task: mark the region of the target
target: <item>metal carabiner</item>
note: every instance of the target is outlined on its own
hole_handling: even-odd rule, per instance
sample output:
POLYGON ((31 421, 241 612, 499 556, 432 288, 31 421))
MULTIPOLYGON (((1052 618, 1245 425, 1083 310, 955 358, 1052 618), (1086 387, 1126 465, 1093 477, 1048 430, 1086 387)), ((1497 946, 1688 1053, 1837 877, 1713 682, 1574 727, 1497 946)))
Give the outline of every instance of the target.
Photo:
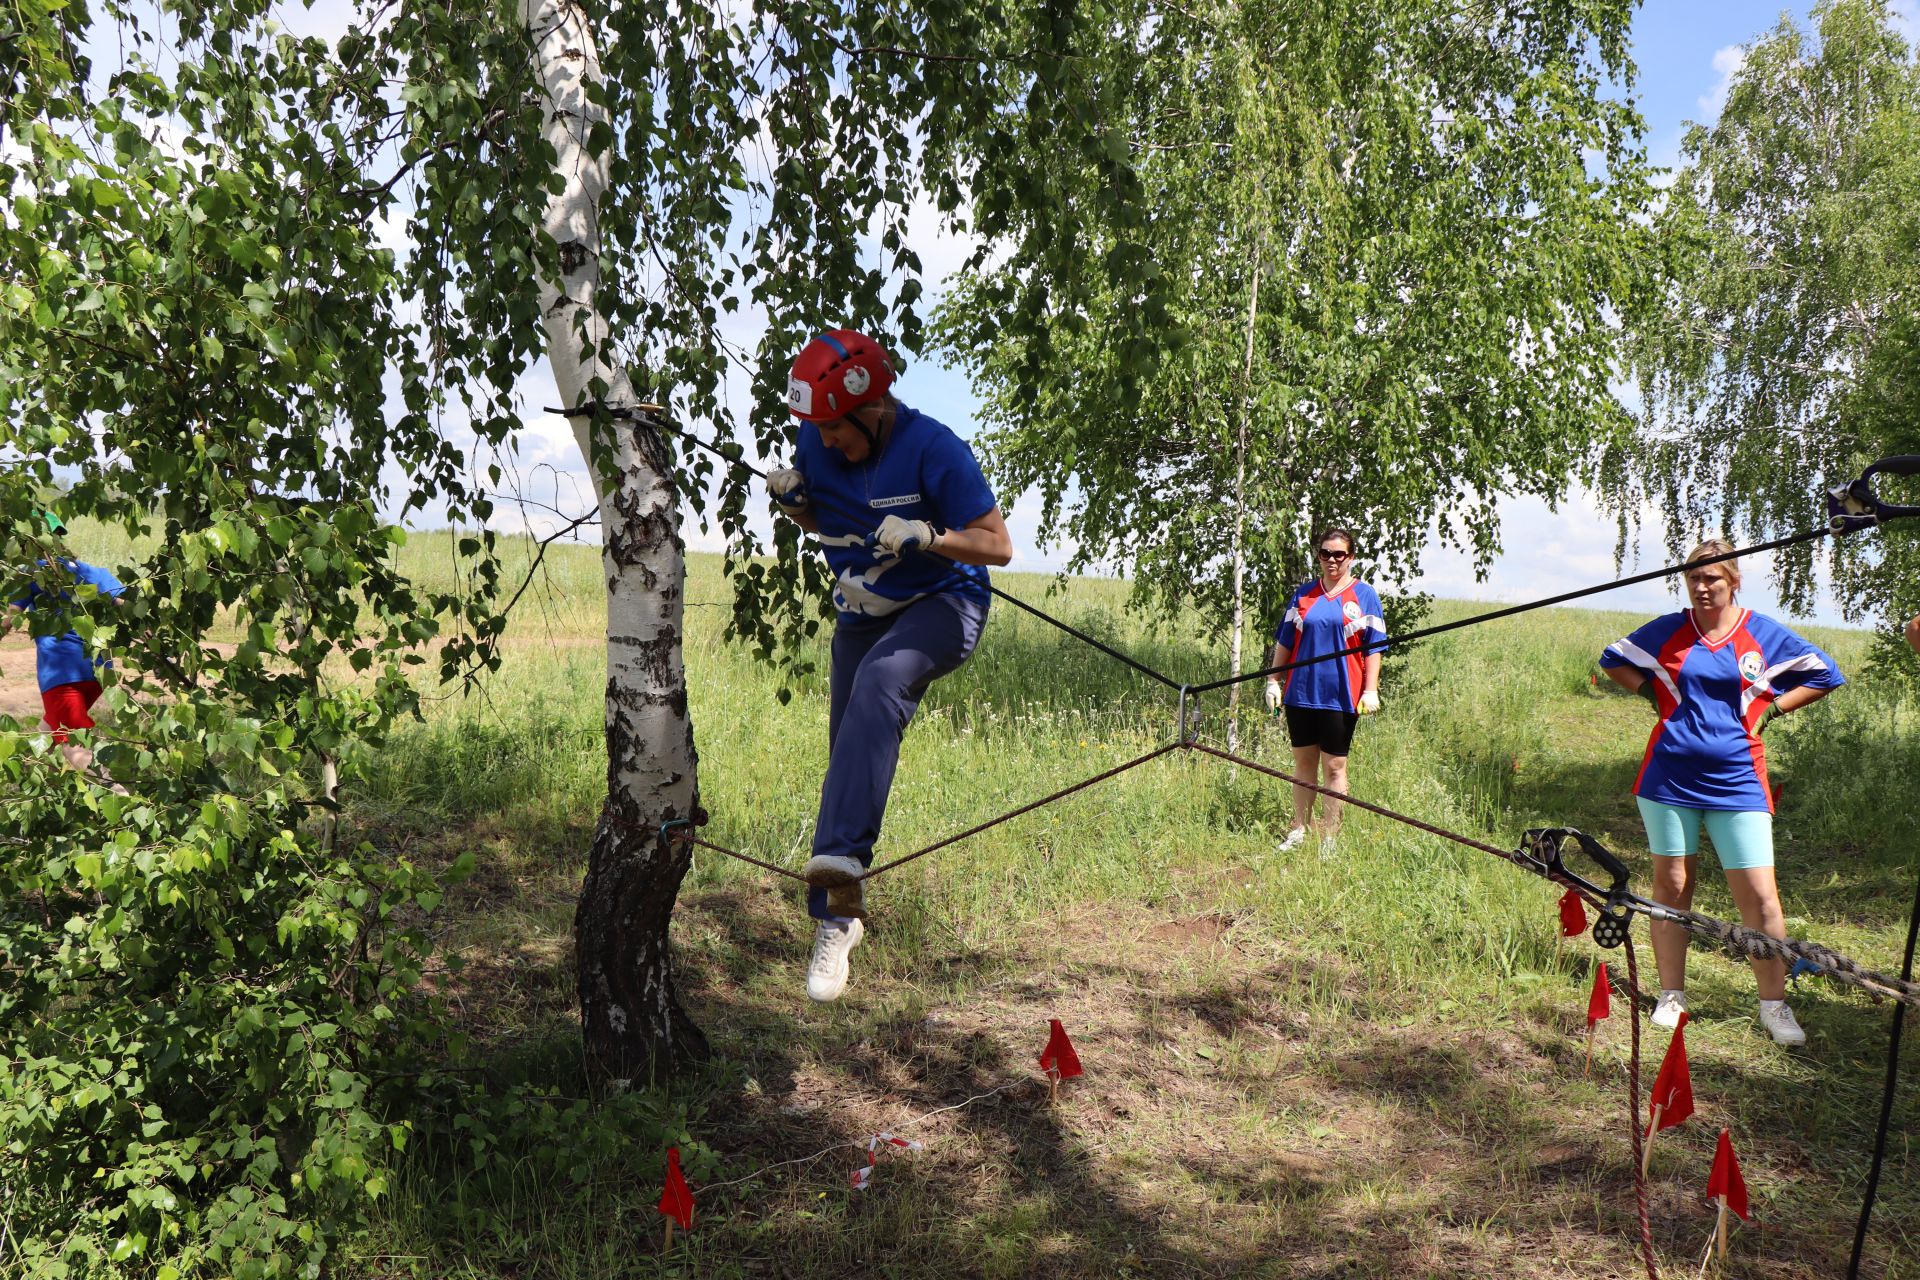
POLYGON ((1515 860, 1549 880, 1577 888, 1594 898, 1605 900, 1591 929, 1594 942, 1609 949, 1624 944, 1631 918, 1628 905, 1630 872, 1624 863, 1595 839, 1574 828, 1527 829, 1515 860), (1563 843, 1571 837, 1582 853, 1605 873, 1610 882, 1605 888, 1567 868, 1562 857, 1563 843))
POLYGON ((1871 481, 1876 474, 1907 476, 1920 475, 1920 455, 1896 455, 1883 458, 1868 467, 1859 478, 1847 484, 1833 487, 1828 492, 1828 524, 1834 534, 1844 534, 1877 525, 1889 519, 1920 516, 1920 505, 1889 504, 1881 501, 1873 491, 1871 481))

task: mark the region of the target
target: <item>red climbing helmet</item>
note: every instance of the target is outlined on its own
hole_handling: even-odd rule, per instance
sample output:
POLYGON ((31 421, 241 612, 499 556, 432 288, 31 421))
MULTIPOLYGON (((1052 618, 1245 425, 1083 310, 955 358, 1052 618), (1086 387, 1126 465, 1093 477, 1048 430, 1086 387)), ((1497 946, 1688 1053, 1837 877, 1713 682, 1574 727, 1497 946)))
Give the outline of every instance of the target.
POLYGON ((829 422, 842 417, 856 407, 879 400, 888 392, 896 376, 885 350, 871 338, 852 330, 834 329, 814 337, 794 359, 790 372, 788 399, 791 412, 808 422, 829 422))

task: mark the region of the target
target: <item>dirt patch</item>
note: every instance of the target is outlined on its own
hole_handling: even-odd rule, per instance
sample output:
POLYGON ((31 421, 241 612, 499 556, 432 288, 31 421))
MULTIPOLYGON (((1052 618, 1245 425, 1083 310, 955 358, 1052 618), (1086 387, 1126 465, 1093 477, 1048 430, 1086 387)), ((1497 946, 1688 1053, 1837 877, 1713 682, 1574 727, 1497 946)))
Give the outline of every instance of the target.
POLYGON ((29 726, 39 721, 42 709, 36 674, 34 646, 31 638, 21 635, 11 635, 0 641, 0 715, 10 716, 29 726))

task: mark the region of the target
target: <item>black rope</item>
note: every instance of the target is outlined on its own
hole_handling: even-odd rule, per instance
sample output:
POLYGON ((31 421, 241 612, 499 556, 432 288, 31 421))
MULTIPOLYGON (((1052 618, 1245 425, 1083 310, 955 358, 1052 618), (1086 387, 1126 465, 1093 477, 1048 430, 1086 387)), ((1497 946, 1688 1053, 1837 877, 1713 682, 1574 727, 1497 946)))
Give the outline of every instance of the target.
MULTIPOLYGON (((927 855, 1184 747, 1349 803, 1419 830, 1486 853, 1559 883, 1558 877, 1527 858, 1186 737, 1183 708, 1189 697, 1337 658, 1384 650, 1388 641, 1364 642, 1352 647, 1195 685, 1184 684, 988 583, 990 592, 1182 694, 1183 718, 1181 737, 1133 760, 865 872, 863 880, 927 855)), ((1897 982, 1867 970, 1829 948, 1777 939, 1727 922, 1662 906, 1629 894, 1624 903, 1629 909, 1674 923, 1751 956, 1789 954, 1813 957, 1826 974, 1896 1002, 1890 1037, 1888 1068, 1871 1170, 1847 1276, 1856 1280, 1879 1180, 1896 1089, 1899 1048, 1907 1003, 1920 1004, 1920 989, 1912 984, 1913 959, 1920 932, 1920 884, 1918 880, 1901 978, 1897 982)), ((1395 638, 1402 644, 1659 579, 1694 568, 1797 545, 1862 526, 1835 523, 1774 540, 1418 630, 1395 638)), ((1633 1058, 1629 1084, 1640 1242, 1649 1277, 1657 1277, 1644 1180, 1638 1175, 1640 1147, 1638 1110, 1639 1040, 1637 960, 1630 935, 1626 942, 1633 1015, 1633 1058)), ((602 412, 665 430, 764 480, 767 474, 732 451, 716 446, 668 420, 658 406, 615 407, 598 403, 554 412, 570 417, 602 412)), ((796 873, 683 832, 673 832, 670 824, 660 832, 804 883, 796 873)), ((1920 509, 1888 508, 1874 517, 1914 515, 1920 509)), ((1600 904, 1584 887, 1571 885, 1591 906, 1600 904)), ((840 512, 862 525, 865 517, 843 508, 840 512)))
MULTIPOLYGON (((767 473, 743 459, 737 450, 713 444, 667 418, 661 412, 646 413, 655 406, 642 406, 640 412, 616 410, 609 406, 589 406, 573 409, 548 407, 548 411, 565 416, 583 416, 599 409, 613 416, 639 421, 669 432, 705 450, 731 465, 765 480, 767 473)), ((1008 602, 1171 689, 1179 690, 1180 682, 994 585, 990 581, 985 584, 992 595, 1008 602)), ((866 525, 867 514, 839 504, 823 503, 860 526, 866 525)), ((924 554, 950 559, 929 548, 924 554)), ((810 495, 810 501, 819 502, 819 495, 810 495)))
POLYGON ((868 870, 859 878, 866 880, 987 830, 993 827, 1147 763, 1183 746, 1178 740, 1164 744, 1148 753, 1059 791, 894 860, 868 870))
MULTIPOLYGON (((1906 1013, 1905 1005, 1896 1005, 1891 1025, 1886 1073, 1869 1177, 1854 1238, 1848 1272, 1848 1280, 1857 1280, 1873 1208, 1876 1200, 1897 1086, 1900 1048, 1906 1013)), ((1902 981, 1911 980, 1916 950, 1916 939, 1920 937, 1920 878, 1917 878, 1902 969, 1902 981)))
MULTIPOLYGON (((1673 923, 1695 935, 1715 941, 1736 954, 1751 958, 1808 959, 1834 980, 1856 987, 1874 997, 1920 1008, 1920 986, 1905 978, 1895 979, 1868 969, 1841 953, 1817 943, 1775 938, 1735 923, 1659 904, 1629 893, 1621 897, 1617 905, 1654 919, 1673 923)), ((1260 773, 1328 796, 1421 831, 1494 856, 1557 884, 1580 890, 1590 905, 1600 906, 1599 899, 1569 880, 1560 879, 1518 850, 1509 851, 1411 817, 1196 740, 1189 740, 1183 745, 1260 773)))
POLYGON ((1779 539, 1646 572, 1599 585, 1587 587, 1418 630, 1385 640, 1365 641, 1351 648, 1333 651, 1193 686, 1190 692, 1198 694, 1326 661, 1384 650, 1389 643, 1404 644, 1523 613, 1670 576, 1694 568, 1782 548, 1828 536, 1833 530, 1824 526, 1779 539))
MULTIPOLYGON (((1638 982, 1637 951, 1630 933, 1624 940, 1628 972, 1628 997, 1631 1031, 1631 1055, 1629 1069, 1629 1114, 1631 1162, 1633 1170, 1641 1255, 1650 1280, 1659 1280, 1650 1224, 1649 1202, 1643 1156, 1644 1150, 1639 1109, 1641 1068, 1640 988, 1638 982)), ((1650 1131, 1645 1140, 1652 1140, 1650 1131)))
MULTIPOLYGON (((1183 744, 1174 740, 1152 751, 889 862, 868 870, 858 878, 865 880, 966 839, 1145 764, 1180 748, 1183 744)), ((684 841, 804 884, 808 883, 801 874, 678 829, 685 823, 676 821, 662 824, 632 824, 670 838, 684 841)))

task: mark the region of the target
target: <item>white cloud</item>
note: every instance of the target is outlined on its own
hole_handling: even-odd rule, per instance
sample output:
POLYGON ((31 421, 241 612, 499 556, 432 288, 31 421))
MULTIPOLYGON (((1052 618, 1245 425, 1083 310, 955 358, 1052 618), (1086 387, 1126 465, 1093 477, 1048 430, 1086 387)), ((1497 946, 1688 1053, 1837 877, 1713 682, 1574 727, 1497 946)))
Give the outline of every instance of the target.
POLYGON ((1712 59, 1712 68, 1719 78, 1712 90, 1697 99, 1702 123, 1712 123, 1718 119, 1729 94, 1733 81, 1743 67, 1747 54, 1743 45, 1725 46, 1715 52, 1712 59))
MULTIPOLYGON (((1616 569, 1613 554, 1618 534, 1614 516, 1604 511, 1596 493, 1577 487, 1555 512, 1538 498, 1514 498, 1501 505, 1502 541, 1507 550, 1495 560, 1484 580, 1475 579, 1469 554, 1431 542, 1422 576, 1408 585, 1447 598, 1513 603, 1541 598, 1661 567, 1673 561, 1661 539, 1654 511, 1642 509, 1639 537, 1629 546, 1627 563, 1616 569)), ((1676 578, 1630 586, 1582 600, 1579 607, 1668 611, 1682 606, 1676 578)), ((1788 616, 1771 584, 1773 561, 1771 553, 1745 560, 1741 602, 1765 615, 1788 616)), ((1847 626, 1836 601, 1823 585, 1818 594, 1811 621, 1824 625, 1847 626)))

